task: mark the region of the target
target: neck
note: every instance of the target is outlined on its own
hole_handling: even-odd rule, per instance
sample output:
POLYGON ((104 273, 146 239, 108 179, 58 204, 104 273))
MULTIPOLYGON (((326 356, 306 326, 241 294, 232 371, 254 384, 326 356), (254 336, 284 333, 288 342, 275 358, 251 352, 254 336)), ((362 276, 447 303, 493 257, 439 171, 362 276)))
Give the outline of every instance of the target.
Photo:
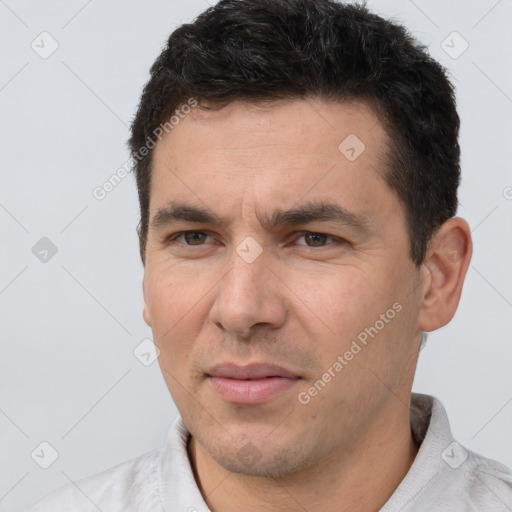
POLYGON ((396 410, 387 412, 373 422, 371 426, 358 432, 357 436, 341 447, 327 459, 304 471, 280 478, 263 478, 231 473, 215 462, 197 441, 192 437, 189 443, 189 456, 198 485, 205 500, 212 512, 256 511, 263 512, 271 511, 302 512, 306 510, 314 510, 319 512, 378 511, 388 500, 407 473, 415 458, 418 448, 413 441, 410 428, 409 411, 402 403, 394 400, 396 410))

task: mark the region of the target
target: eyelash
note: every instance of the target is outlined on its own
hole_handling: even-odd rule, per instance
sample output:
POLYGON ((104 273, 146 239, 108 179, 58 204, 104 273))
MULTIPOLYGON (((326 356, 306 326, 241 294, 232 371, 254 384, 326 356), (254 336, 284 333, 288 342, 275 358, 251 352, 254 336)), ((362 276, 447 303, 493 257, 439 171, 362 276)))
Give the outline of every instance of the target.
MULTIPOLYGON (((345 242, 345 240, 341 238, 330 235, 326 233, 310 231, 302 231, 299 235, 295 240, 295 241, 299 239, 308 234, 325 236, 339 243, 345 242)), ((168 240, 168 244, 170 245, 175 242, 177 238, 189 233, 199 233, 211 236, 210 234, 205 231, 199 231, 189 230, 177 233, 171 236, 168 240)), ((305 244, 298 244, 312 249, 319 248, 323 248, 333 244, 333 243, 320 246, 313 246, 305 244)), ((199 247, 205 244, 192 244, 182 243, 182 245, 189 247, 193 247, 197 246, 199 247)))

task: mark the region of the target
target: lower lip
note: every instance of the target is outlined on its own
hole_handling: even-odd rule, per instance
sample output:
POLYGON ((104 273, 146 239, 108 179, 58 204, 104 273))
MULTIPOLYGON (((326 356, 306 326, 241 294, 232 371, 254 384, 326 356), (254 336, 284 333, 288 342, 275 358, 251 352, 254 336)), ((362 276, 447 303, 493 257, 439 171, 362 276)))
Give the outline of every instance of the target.
POLYGON ((300 379, 294 379, 282 377, 275 377, 253 380, 241 380, 219 377, 209 377, 214 388, 224 400, 237 405, 257 405, 268 401, 283 392, 294 386, 300 379))

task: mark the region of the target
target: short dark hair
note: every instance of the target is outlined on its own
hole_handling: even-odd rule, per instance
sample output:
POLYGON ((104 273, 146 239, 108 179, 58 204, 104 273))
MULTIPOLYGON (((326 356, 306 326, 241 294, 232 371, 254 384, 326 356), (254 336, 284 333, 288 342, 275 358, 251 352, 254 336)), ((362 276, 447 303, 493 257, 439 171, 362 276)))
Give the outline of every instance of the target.
POLYGON ((420 44, 400 25, 379 17, 360 4, 342 4, 332 0, 222 0, 198 16, 194 23, 181 25, 170 35, 167 44, 150 69, 151 76, 144 88, 138 109, 131 127, 129 145, 134 164, 141 211, 139 230, 141 256, 144 263, 149 219, 152 149, 141 157, 140 147, 154 147, 154 135, 180 105, 193 97, 202 105, 215 105, 219 108, 235 100, 254 102, 292 98, 318 97, 330 101, 368 101, 385 129, 389 140, 384 178, 397 195, 404 208, 410 244, 410 257, 418 267, 423 262, 429 241, 443 222, 455 215, 457 208, 457 190, 460 180, 459 118, 456 109, 454 91, 444 68, 427 54, 425 46, 420 44))

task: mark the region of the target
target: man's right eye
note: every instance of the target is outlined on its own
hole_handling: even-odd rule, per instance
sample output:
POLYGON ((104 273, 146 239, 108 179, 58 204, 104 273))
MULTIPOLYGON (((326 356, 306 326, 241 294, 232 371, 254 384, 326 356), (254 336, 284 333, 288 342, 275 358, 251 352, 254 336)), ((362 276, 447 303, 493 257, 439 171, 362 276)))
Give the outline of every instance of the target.
POLYGON ((207 233, 199 231, 184 231, 174 235, 169 239, 169 243, 174 242, 181 238, 185 241, 183 242, 179 242, 185 245, 203 245, 204 240, 209 236, 207 233))

